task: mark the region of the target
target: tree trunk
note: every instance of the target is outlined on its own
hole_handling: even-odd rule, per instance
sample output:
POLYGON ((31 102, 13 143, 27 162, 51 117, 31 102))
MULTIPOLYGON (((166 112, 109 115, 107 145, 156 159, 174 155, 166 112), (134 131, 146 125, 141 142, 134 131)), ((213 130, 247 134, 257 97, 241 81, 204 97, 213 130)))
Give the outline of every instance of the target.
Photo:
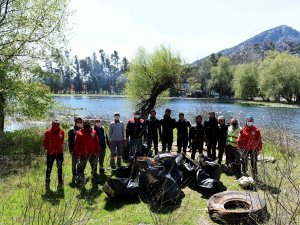
POLYGON ((4 124, 5 114, 4 110, 5 104, 5 98, 3 93, 0 93, 0 132, 3 132, 4 130, 4 124))

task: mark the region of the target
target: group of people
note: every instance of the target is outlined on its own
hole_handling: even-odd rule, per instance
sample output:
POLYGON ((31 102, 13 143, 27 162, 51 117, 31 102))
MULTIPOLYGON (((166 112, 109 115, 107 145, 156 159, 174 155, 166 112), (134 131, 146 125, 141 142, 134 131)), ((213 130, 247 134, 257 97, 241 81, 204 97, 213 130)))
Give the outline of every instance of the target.
MULTIPOLYGON (((82 186, 84 183, 84 171, 88 161, 90 162, 92 174, 92 182, 96 182, 97 176, 97 167, 99 163, 99 174, 105 173, 104 160, 107 146, 110 150, 110 167, 114 169, 121 166, 123 146, 126 146, 130 157, 141 156, 151 156, 153 147, 155 155, 158 154, 158 144, 160 138, 162 145, 162 152, 171 151, 174 137, 173 130, 177 128, 177 152, 187 154, 188 147, 191 152, 191 157, 194 161, 197 152, 202 155, 205 143, 207 150, 207 156, 213 160, 217 160, 221 165, 224 153, 226 156, 226 165, 230 166, 235 173, 237 177, 247 173, 248 163, 248 158, 250 157, 253 178, 257 178, 257 156, 262 147, 260 131, 254 124, 254 118, 248 117, 244 127, 240 127, 237 118, 232 118, 229 124, 226 124, 223 116, 216 117, 214 112, 210 112, 206 121, 202 122, 202 115, 197 115, 195 119, 195 124, 193 125, 185 118, 184 113, 179 113, 178 120, 171 117, 171 109, 166 109, 162 119, 157 119, 155 110, 150 111, 149 118, 145 120, 141 118, 141 111, 136 111, 125 127, 124 123, 120 119, 120 113, 114 113, 114 119, 109 125, 109 130, 107 134, 100 119, 96 119, 93 128, 90 120, 84 120, 80 117, 75 118, 75 124, 68 132, 68 145, 72 160, 72 181, 77 183, 82 186), (218 149, 218 158, 217 156, 216 149, 218 149)), ((44 135, 43 145, 47 152, 46 187, 49 187, 51 170, 56 159, 59 186, 63 184, 62 166, 63 162, 63 154, 64 132, 61 128, 58 120, 53 120, 51 128, 47 129, 44 135)))

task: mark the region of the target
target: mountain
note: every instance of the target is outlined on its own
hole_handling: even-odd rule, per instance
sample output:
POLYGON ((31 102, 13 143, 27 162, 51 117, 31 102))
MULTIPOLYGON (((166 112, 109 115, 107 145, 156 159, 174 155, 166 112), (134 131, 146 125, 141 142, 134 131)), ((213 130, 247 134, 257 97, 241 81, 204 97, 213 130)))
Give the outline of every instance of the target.
MULTIPOLYGON (((219 51, 222 55, 230 57, 234 64, 247 63, 261 59, 265 57, 265 52, 270 50, 275 51, 281 52, 286 51, 291 54, 300 55, 300 32, 296 30, 291 27, 284 25, 282 25, 263 32, 231 48, 226 49, 219 51)), ((195 61, 193 65, 201 64, 201 62, 209 57, 209 56, 203 59, 195 61)))

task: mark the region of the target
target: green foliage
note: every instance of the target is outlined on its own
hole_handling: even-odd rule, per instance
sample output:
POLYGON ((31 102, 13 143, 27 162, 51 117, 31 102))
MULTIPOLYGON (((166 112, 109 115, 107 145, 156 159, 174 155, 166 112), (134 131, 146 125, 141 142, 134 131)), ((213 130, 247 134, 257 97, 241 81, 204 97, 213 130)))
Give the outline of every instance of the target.
POLYGON ((233 75, 232 69, 230 63, 230 59, 223 56, 219 58, 217 65, 211 68, 211 79, 210 79, 208 84, 210 90, 218 92, 220 97, 231 96, 232 92, 232 88, 231 87, 232 83, 233 75))
POLYGON ((2 0, 0 7, 0 97, 0 131, 4 130, 4 119, 6 115, 30 116, 41 117, 46 111, 51 103, 47 90, 36 77, 42 72, 39 66, 40 60, 46 58, 53 52, 60 52, 64 47, 66 43, 65 34, 65 30, 69 13, 67 10, 68 0, 38 0, 34 1, 24 0, 2 0))
POLYGON ((300 57, 290 55, 286 53, 271 52, 268 56, 264 59, 259 68, 259 88, 263 97, 266 98, 273 98, 279 102, 281 97, 285 99, 289 103, 293 102, 294 97, 299 96, 300 92, 300 57))
POLYGON ((146 53, 144 49, 140 48, 137 52, 136 56, 132 61, 130 65, 126 87, 126 92, 131 96, 138 98, 140 103, 139 107, 143 113, 147 114, 150 110, 154 108, 158 96, 166 90, 173 87, 178 81, 182 72, 181 58, 177 55, 174 55, 171 50, 163 46, 162 46, 151 54, 146 53))
POLYGON ((257 65, 253 63, 251 64, 241 64, 236 67, 234 71, 233 88, 235 92, 235 96, 239 98, 249 99, 253 100, 255 98, 254 97, 258 96, 259 91, 258 88, 258 74, 257 65))

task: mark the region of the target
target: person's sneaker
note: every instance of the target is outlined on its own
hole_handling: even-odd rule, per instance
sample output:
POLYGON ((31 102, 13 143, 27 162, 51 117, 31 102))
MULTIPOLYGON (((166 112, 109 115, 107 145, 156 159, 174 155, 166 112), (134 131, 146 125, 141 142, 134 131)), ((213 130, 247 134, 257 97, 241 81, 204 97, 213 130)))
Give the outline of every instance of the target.
POLYGON ((102 174, 106 173, 105 172, 105 168, 104 167, 100 167, 99 173, 102 174))
POLYGON ((111 167, 112 170, 116 169, 116 167, 117 166, 113 165, 111 167))

